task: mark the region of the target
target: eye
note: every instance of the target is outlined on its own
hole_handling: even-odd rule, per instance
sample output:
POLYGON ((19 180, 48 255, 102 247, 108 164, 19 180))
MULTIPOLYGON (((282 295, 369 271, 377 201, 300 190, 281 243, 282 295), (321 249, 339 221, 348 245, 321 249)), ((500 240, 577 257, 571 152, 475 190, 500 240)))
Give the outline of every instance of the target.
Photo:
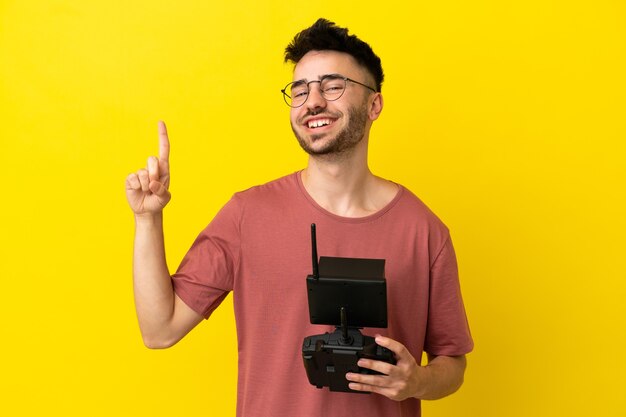
POLYGON ((307 96, 308 92, 308 90, 307 86, 297 86, 291 89, 291 97, 294 98, 303 98, 307 96))
POLYGON ((345 83, 343 80, 339 79, 328 79, 324 81, 323 89, 324 93, 333 94, 339 93, 344 89, 345 83))
POLYGON ((307 96, 308 92, 305 90, 292 90, 292 97, 295 98, 303 98, 307 96))

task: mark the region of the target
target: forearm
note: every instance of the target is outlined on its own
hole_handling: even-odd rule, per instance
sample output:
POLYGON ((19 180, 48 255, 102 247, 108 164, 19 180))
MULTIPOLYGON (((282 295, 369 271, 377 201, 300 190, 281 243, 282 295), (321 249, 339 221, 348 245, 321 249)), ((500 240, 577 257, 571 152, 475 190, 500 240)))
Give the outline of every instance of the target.
POLYGON ((168 339, 167 332, 168 325, 172 318, 174 310, 174 293, 168 268, 166 262, 164 245, 162 212, 154 214, 142 216, 135 215, 135 231, 133 265, 134 291, 136 311, 144 343, 152 348, 164 343, 158 339, 168 339))
POLYGON ((466 359, 464 355, 455 357, 443 356, 432 357, 427 366, 421 368, 421 373, 423 374, 424 382, 420 387, 420 391, 414 397, 425 400, 436 400, 452 394, 460 388, 463 382, 466 365, 466 359))

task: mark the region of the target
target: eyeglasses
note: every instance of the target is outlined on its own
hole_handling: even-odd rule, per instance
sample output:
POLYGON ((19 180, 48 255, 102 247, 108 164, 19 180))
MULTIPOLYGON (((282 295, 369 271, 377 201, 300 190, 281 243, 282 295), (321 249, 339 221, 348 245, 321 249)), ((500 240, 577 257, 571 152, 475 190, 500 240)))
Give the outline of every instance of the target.
POLYGON ((290 83, 281 91, 286 104, 293 108, 301 107, 308 98, 310 91, 310 84, 319 82, 320 92, 323 98, 327 101, 334 101, 339 99, 345 92, 348 81, 365 87, 374 92, 378 91, 369 86, 339 74, 328 74, 323 76, 318 80, 307 81, 303 80, 294 81, 290 83))

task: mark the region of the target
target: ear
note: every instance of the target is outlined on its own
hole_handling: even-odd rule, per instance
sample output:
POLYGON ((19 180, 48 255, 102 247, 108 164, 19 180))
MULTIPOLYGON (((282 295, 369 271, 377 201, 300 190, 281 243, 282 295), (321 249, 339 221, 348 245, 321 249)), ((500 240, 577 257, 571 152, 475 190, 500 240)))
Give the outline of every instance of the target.
POLYGON ((370 97, 369 110, 368 115, 370 120, 373 121, 377 119, 382 111, 383 107, 383 98, 381 93, 377 92, 370 97))

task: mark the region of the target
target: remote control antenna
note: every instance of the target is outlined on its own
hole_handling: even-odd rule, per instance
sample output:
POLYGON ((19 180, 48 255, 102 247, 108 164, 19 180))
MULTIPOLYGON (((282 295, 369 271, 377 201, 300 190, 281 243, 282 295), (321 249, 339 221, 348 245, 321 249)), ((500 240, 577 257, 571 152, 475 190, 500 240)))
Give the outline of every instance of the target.
POLYGON ((319 279, 318 257, 317 253, 316 232, 316 227, 315 223, 311 223, 311 232, 312 254, 312 268, 313 276, 315 279, 319 279))
POLYGON ((340 310, 340 317, 341 329, 342 335, 340 341, 341 344, 348 345, 352 344, 352 339, 348 334, 347 315, 345 307, 341 307, 340 310))

